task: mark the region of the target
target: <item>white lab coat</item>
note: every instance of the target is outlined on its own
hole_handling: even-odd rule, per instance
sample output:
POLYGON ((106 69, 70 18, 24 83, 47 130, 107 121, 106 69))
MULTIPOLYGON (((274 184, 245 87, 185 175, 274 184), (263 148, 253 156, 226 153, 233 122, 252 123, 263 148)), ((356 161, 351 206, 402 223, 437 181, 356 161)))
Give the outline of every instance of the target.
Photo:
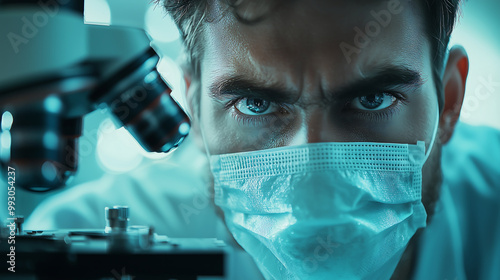
MULTIPOLYGON (((460 123, 450 143, 443 148, 442 161, 444 179, 441 196, 432 221, 424 231, 419 247, 414 279, 500 279, 500 131, 485 127, 475 127, 460 123)), ((128 205, 130 209, 131 223, 139 225, 153 225, 158 233, 174 237, 216 237, 234 245, 215 209, 208 187, 207 179, 199 175, 206 171, 207 161, 203 154, 197 150, 189 138, 168 161, 157 162, 140 168, 129 174, 107 175, 97 181, 78 186, 44 201, 27 220, 25 229, 94 228, 105 227, 104 206, 128 205)), ((239 248, 230 262, 230 279, 258 279, 262 277, 250 257, 239 248)))

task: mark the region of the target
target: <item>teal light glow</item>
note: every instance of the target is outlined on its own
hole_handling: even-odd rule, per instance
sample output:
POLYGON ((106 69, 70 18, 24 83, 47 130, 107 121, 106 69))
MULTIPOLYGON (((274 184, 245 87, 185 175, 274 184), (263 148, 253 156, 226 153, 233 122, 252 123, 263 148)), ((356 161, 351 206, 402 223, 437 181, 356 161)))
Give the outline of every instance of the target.
POLYGON ((106 0, 84 0, 84 21, 86 24, 101 25, 109 26, 111 21, 111 15, 110 8, 106 0))
POLYGON ((167 15, 164 9, 159 5, 150 5, 146 13, 145 24, 145 29, 153 39, 153 40, 161 42, 172 42, 178 40, 180 36, 179 32, 175 24, 170 15, 167 15))
POLYGON ((10 131, 6 130, 0 132, 0 161, 4 162, 8 162, 10 160, 11 142, 11 135, 10 131))
POLYGON ((10 130, 12 126, 13 122, 13 116, 9 111, 5 111, 2 115, 1 120, 1 126, 0 124, 1 130, 10 130))
POLYGON ((52 131, 48 131, 44 133, 43 138, 43 144, 46 149, 56 150, 57 149, 59 144, 57 135, 53 132, 52 131))
POLYGON ((54 96, 48 96, 44 101, 44 107, 47 112, 54 113, 60 113, 62 109, 63 106, 61 101, 58 97, 54 96))
POLYGON ((123 127, 111 130, 108 128, 113 127, 111 119, 106 119, 101 124, 98 130, 98 138, 96 151, 96 155, 98 162, 104 170, 116 174, 130 171, 136 168, 141 164, 143 157, 140 152, 142 148, 128 131, 123 127))
POLYGON ((48 181, 52 181, 56 179, 57 177, 57 169, 54 164, 48 161, 45 161, 42 166, 41 171, 42 174, 44 178, 48 181))
POLYGON ((183 135, 187 135, 188 134, 190 129, 190 125, 187 123, 183 123, 179 126, 178 130, 179 134, 183 135))

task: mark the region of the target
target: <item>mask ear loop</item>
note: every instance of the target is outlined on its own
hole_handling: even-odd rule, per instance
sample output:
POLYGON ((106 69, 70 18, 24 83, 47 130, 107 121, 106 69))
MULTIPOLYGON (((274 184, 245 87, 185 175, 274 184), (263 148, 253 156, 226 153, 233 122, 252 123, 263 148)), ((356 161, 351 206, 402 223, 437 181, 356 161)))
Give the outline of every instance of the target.
POLYGON ((436 119, 432 136, 429 146, 429 147, 425 154, 424 158, 424 162, 427 160, 432 150, 437 134, 439 126, 439 122, 440 116, 439 111, 439 107, 438 105, 436 112, 436 119))

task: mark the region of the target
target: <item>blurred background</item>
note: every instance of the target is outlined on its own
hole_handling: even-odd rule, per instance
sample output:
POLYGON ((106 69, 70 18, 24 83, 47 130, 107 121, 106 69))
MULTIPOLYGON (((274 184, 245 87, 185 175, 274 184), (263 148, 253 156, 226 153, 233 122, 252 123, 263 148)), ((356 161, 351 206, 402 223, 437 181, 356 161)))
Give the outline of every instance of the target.
POLYGON ((500 17, 498 16, 500 12, 500 1, 496 0, 466 0, 462 7, 461 15, 458 20, 455 30, 452 35, 450 45, 457 44, 464 46, 468 53, 470 62, 469 76, 466 87, 466 97, 462 108, 461 117, 461 121, 472 124, 479 125, 486 125, 500 129, 500 17))
MULTIPOLYGON (((461 13, 450 43, 463 45, 468 52, 470 60, 470 69, 466 95, 460 121, 476 125, 485 125, 500 129, 500 16, 500 0, 469 0, 463 4, 461 13)), ((84 117, 83 135, 80 139, 80 159, 78 172, 69 184, 63 189, 47 193, 33 193, 25 191, 20 188, 16 188, 16 214, 27 217, 40 202, 47 197, 68 189, 82 183, 98 179, 105 173, 122 174, 149 162, 167 157, 170 155, 147 154, 124 128, 116 129, 109 112, 105 110, 97 110, 84 117)), ((123 19, 126 24, 144 27, 153 39, 152 45, 162 58, 159 65, 159 71, 165 80, 169 82, 173 89, 172 95, 184 106, 184 101, 182 97, 185 87, 183 77, 177 61, 181 48, 180 38, 176 27, 170 17, 166 15, 162 8, 153 4, 148 0, 134 2, 136 6, 123 5, 123 9, 130 9, 138 13, 142 11, 147 14, 143 22, 130 22, 134 20, 127 17, 123 19)), ((109 24, 110 10, 105 0, 88 0, 86 9, 92 9, 94 13, 86 14, 87 21, 104 25, 109 24)), ((6 190, 0 193, 0 201, 6 201, 6 190)), ((1 206, 0 216, 4 221, 6 208, 1 206)))

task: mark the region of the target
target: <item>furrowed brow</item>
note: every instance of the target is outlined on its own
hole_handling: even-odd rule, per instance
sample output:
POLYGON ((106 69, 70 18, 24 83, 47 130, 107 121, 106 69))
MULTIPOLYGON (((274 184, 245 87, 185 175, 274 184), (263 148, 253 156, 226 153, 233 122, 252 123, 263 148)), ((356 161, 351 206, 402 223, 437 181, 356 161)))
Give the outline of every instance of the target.
MULTIPOLYGON (((424 82, 419 72, 405 67, 388 66, 379 69, 375 74, 366 76, 338 88, 331 90, 326 101, 347 99, 353 96, 369 95, 375 93, 392 90, 405 91, 413 91, 419 88, 424 82)), ((209 86, 209 93, 212 98, 219 99, 234 97, 264 99, 271 102, 292 104, 296 101, 300 95, 292 90, 278 84, 269 86, 257 81, 253 81, 241 76, 221 77, 209 86)))
POLYGON ((402 90, 411 92, 419 88, 424 82, 421 75, 418 71, 403 67, 394 67, 385 67, 378 70, 375 74, 361 78, 349 84, 334 90, 332 96, 335 98, 340 98, 354 95, 359 96, 365 94, 367 95, 386 90, 402 90))
POLYGON ((295 100, 297 95, 292 93, 292 91, 285 88, 285 87, 278 85, 267 86, 259 82, 250 80, 240 76, 234 76, 230 77, 225 77, 218 80, 211 84, 209 87, 210 94, 212 98, 219 99, 227 97, 236 97, 249 98, 264 99, 272 102, 281 103, 291 103, 295 100))

